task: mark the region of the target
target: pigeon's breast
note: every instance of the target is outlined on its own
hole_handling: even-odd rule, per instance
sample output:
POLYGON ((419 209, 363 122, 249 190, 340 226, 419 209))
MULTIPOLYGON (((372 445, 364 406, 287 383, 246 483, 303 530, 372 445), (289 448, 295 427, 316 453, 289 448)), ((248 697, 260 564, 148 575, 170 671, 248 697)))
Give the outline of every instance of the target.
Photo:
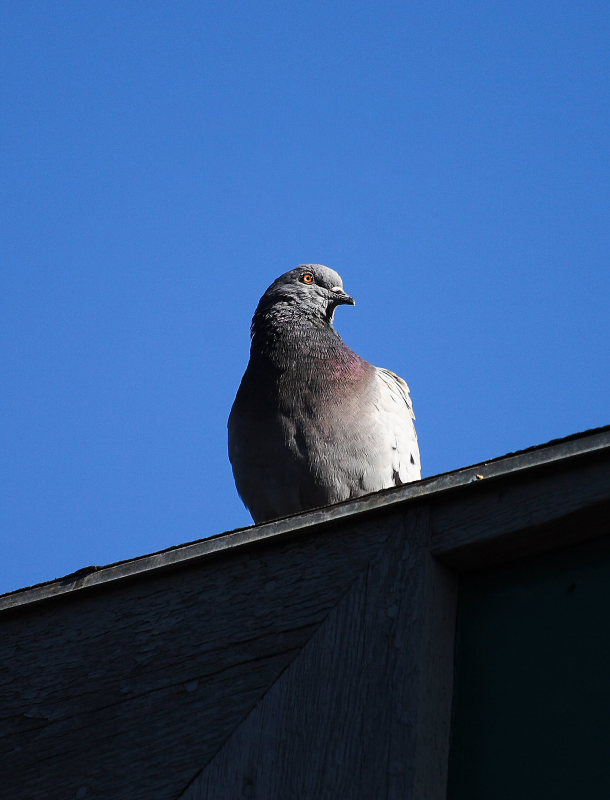
POLYGON ((268 359, 264 355, 252 354, 232 411, 229 424, 229 451, 239 492, 257 520, 272 518, 303 509, 335 503, 391 484, 391 470, 384 478, 377 463, 379 447, 383 439, 378 417, 378 381, 375 368, 344 345, 340 348, 286 353, 283 358, 268 359))
POLYGON ((318 357, 303 358, 282 373, 277 383, 277 401, 280 408, 295 418, 325 427, 335 425, 338 419, 347 414, 356 412, 358 404, 370 393, 374 376, 374 368, 354 353, 351 352, 324 358, 318 357))
POLYGON ((354 354, 354 358, 329 359, 310 363, 304 372, 302 363, 295 374, 285 374, 279 384, 278 406, 287 450, 287 458, 297 460, 301 466, 300 470, 301 478, 307 472, 310 484, 308 491, 316 505, 330 503, 345 498, 345 468, 351 471, 352 467, 346 463, 346 454, 354 451, 363 452, 367 447, 368 430, 367 417, 373 406, 373 392, 374 368, 354 354), (361 434, 354 432, 362 432, 362 441, 356 441, 361 434))

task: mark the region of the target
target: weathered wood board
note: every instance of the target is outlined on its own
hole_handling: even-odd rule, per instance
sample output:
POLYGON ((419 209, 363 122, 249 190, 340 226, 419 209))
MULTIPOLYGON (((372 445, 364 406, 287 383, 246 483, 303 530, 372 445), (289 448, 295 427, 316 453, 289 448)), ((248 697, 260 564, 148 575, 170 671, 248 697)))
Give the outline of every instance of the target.
POLYGON ((455 607, 455 584, 432 559, 429 553, 427 514, 415 512, 396 524, 381 554, 362 571, 298 655, 188 789, 180 800, 219 800, 246 797, 256 800, 295 800, 303 798, 367 800, 380 797, 390 800, 413 797, 437 800, 445 793, 453 661, 453 634, 455 607))
POLYGON ((2 702, 0 773, 4 796, 13 800, 56 800, 75 797, 130 798, 175 797, 193 778, 298 653, 349 586, 381 550, 388 533, 387 521, 371 519, 358 525, 250 551, 241 551, 238 558, 219 559, 81 594, 31 608, 2 619, 0 690, 2 702))

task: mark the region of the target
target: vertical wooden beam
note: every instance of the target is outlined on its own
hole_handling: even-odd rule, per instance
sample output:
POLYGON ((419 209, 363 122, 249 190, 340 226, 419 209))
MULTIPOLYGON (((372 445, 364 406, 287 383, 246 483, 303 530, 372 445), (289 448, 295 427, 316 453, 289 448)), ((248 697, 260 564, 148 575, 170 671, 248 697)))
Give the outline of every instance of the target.
POLYGON ((447 788, 454 671, 454 650, 457 609, 457 578, 437 561, 426 551, 424 558, 424 606, 422 610, 421 636, 422 660, 421 688, 416 749, 416 766, 414 799, 419 800, 437 800, 445 798, 447 788))
POLYGON ((317 800, 345 798, 352 800, 441 800, 446 790, 453 666, 453 641, 456 593, 453 580, 430 556, 429 512, 414 507, 406 514, 391 514, 378 521, 390 534, 381 554, 361 572, 299 654, 185 792, 180 800, 222 800, 246 797, 252 800, 317 800))

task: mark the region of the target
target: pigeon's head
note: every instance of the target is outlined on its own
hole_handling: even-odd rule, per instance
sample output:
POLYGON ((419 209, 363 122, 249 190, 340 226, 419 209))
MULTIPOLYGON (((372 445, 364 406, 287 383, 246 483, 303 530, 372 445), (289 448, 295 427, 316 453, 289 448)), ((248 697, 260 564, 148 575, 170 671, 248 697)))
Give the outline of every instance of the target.
POLYGON ((303 264, 277 278, 262 296, 257 313, 264 312, 277 305, 288 305, 303 311, 305 315, 312 317, 320 317, 331 324, 335 309, 340 304, 355 305, 355 300, 344 291, 342 278, 338 273, 326 266, 317 264, 303 264))

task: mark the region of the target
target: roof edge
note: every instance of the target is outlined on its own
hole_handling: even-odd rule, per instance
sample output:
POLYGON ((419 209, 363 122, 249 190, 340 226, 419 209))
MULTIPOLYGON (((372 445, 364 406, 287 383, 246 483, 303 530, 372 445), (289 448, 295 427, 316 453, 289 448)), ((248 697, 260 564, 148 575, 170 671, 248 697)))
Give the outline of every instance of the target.
POLYGON ((486 479, 497 478, 608 449, 610 452, 610 425, 580 433, 453 471, 329 506, 258 525, 237 529, 168 548, 164 550, 103 566, 90 566, 53 580, 0 595, 0 611, 14 609, 109 583, 184 564, 222 553, 230 553, 237 549, 318 528, 356 516, 382 510, 387 510, 402 503, 428 498, 486 479))

